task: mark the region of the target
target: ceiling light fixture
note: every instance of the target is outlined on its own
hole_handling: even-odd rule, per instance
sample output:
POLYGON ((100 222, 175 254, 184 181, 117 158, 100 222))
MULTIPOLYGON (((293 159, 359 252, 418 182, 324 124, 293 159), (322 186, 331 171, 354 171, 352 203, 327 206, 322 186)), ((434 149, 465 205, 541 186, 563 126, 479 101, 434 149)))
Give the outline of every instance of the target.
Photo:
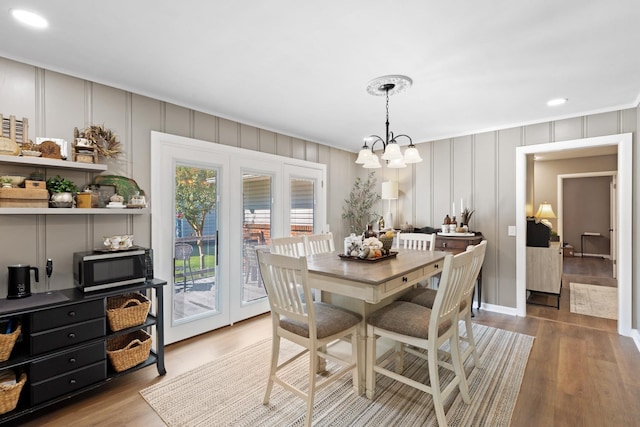
POLYGON ((547 105, 550 106, 558 106, 563 104, 567 102, 569 100, 565 98, 559 98, 557 99, 553 99, 547 102, 547 105))
POLYGON ((380 168, 381 166, 378 157, 374 152, 374 147, 376 143, 381 142, 383 146, 383 153, 381 158, 387 161, 389 168, 405 168, 406 164, 417 163, 422 161, 418 151, 409 136, 404 134, 394 136, 393 132, 389 132, 389 96, 402 92, 412 85, 412 81, 409 77, 400 75, 390 75, 377 78, 368 83, 367 88, 368 93, 375 96, 386 95, 386 130, 384 139, 376 135, 370 135, 364 139, 364 144, 358 155, 355 164, 362 164, 363 168, 380 168), (410 143, 403 156, 397 141, 399 137, 406 137, 410 143), (371 148, 366 144, 369 140, 371 143, 371 148))
POLYGON ((35 13, 28 11, 20 9, 11 9, 11 13, 14 18, 20 22, 26 25, 36 28, 44 28, 48 27, 48 23, 46 19, 39 15, 35 13))

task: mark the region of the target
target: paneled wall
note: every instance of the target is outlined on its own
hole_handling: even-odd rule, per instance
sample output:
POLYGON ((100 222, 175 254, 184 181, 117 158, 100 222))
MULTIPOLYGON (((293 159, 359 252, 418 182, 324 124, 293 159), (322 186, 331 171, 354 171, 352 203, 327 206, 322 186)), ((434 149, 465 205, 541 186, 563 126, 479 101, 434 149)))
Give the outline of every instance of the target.
MULTIPOLYGON (((242 124, 110 87, 27 65, 0 57, 0 112, 6 116, 27 117, 30 123, 30 139, 41 136, 72 140, 74 127, 83 128, 91 124, 101 124, 117 133, 123 147, 123 155, 116 159, 100 160, 110 167, 107 173, 132 177, 146 193, 150 195, 150 131, 155 130, 253 150, 327 164, 327 177, 328 222, 337 238, 343 235, 341 213, 343 200, 348 196, 349 188, 343 183, 353 181, 352 154, 314 142, 306 141, 242 124)), ((0 298, 6 295, 6 265, 24 263, 39 267, 42 273, 47 258, 54 259, 53 290, 73 286, 71 257, 73 252, 100 247, 103 236, 126 233, 134 234, 136 245, 151 246, 151 219, 149 215, 71 215, 6 215, 1 217, 0 274, 0 298)), ((59 173, 81 186, 92 181, 93 175, 89 173, 63 170, 48 170, 49 175, 59 173)), ((34 170, 28 168, 0 165, 1 174, 28 174, 34 170)), ((38 288, 34 283, 33 291, 42 290, 43 280, 38 288)))
MULTIPOLYGON (((368 171, 353 163, 357 155, 314 142, 297 139, 105 86, 0 58, 0 97, 2 114, 29 118, 33 136, 61 137, 71 139, 73 128, 95 123, 111 128, 120 136, 126 155, 109 163, 109 172, 130 176, 145 190, 150 190, 149 131, 156 130, 249 149, 327 164, 328 221, 338 244, 348 231, 341 217, 343 203, 356 176, 365 177, 368 171)), ((521 146, 628 132, 636 133, 640 108, 623 110, 572 118, 417 144, 424 162, 401 169, 382 168, 376 171, 378 189, 384 180, 393 179, 399 182, 400 199, 390 203, 398 227, 406 222, 416 226, 438 226, 446 214, 450 214, 452 201, 459 207, 460 197, 475 212, 470 224, 473 230, 481 231, 490 242, 483 272, 485 302, 499 306, 516 307, 515 274, 515 238, 507 235, 508 225, 515 225, 515 148, 521 146)), ((0 250, 0 270, 13 263, 22 262, 43 267, 47 256, 59 259, 54 288, 66 287, 70 283, 71 253, 96 246, 103 235, 126 232, 135 234, 137 244, 150 244, 150 218, 146 216, 125 217, 57 216, 13 216, 4 216, 0 230, 4 244, 0 250)), ((637 173, 634 177, 634 219, 640 205, 640 179, 637 173)), ((91 179, 87 173, 70 173, 79 184, 91 179)), ((634 314, 640 304, 637 280, 634 279, 634 314)), ((387 201, 380 203, 380 214, 387 209, 387 201)), ((6 292, 5 283, 0 281, 0 296, 6 292)), ((634 252, 640 240, 634 237, 634 252)), ((634 150, 634 157, 638 160, 638 150, 634 150)))
MULTIPOLYGON (((508 235, 508 226, 515 225, 515 147, 630 132, 634 133, 634 159, 636 164, 640 155, 635 149, 640 108, 622 110, 511 128, 467 136, 417 144, 424 162, 398 171, 383 172, 399 180, 402 199, 397 202, 398 210, 394 212, 401 223, 408 222, 420 226, 438 226, 446 214, 450 214, 453 201, 457 207, 462 196, 466 205, 475 210, 470 225, 473 230, 482 232, 489 243, 483 271, 483 300, 491 304, 508 307, 516 307, 515 258, 515 237, 508 235)), ((637 308, 640 304, 637 271, 634 266, 633 298, 634 328, 638 326, 637 308)), ((634 220, 637 216, 640 187, 638 173, 633 176, 634 188, 634 220)), ((634 228, 634 253, 637 249, 639 230, 634 228)), ((533 191, 533 182, 529 183, 533 191)))

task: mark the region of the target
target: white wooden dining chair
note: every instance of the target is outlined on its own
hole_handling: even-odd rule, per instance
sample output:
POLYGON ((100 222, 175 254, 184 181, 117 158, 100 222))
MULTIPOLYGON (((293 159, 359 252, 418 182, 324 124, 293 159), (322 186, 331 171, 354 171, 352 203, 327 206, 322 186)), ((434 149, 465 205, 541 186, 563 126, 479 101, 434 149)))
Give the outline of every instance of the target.
POLYGON ((434 251, 435 247, 436 235, 435 233, 431 234, 417 233, 408 233, 398 232, 396 244, 396 248, 401 248, 417 250, 434 251))
MULTIPOLYGON (((473 295, 477 279, 485 258, 487 243, 488 241, 484 240, 476 246, 471 245, 467 247, 467 252, 473 253, 472 270, 470 276, 463 290, 461 297, 459 317, 465 319, 465 335, 459 335, 459 340, 467 343, 467 345, 462 351, 462 364, 472 353, 475 367, 481 366, 477 352, 475 339, 473 335, 471 316, 472 312, 473 295)), ((409 291, 399 298, 399 300, 406 301, 421 305, 428 308, 432 308, 436 298, 437 291, 433 289, 421 288, 417 288, 409 291)))
POLYGON ((293 257, 307 256, 306 250, 304 236, 292 236, 288 237, 271 238, 271 252, 275 254, 285 255, 293 257))
POLYGON ((328 231, 328 233, 309 235, 304 236, 306 251, 306 255, 313 255, 321 253, 326 253, 335 251, 335 246, 332 233, 328 231))
POLYGON ((351 311, 322 302, 304 303, 311 300, 311 290, 308 284, 307 260, 303 257, 297 258, 258 251, 258 257, 261 275, 266 287, 271 308, 272 328, 272 350, 269 376, 263 404, 268 404, 273 385, 277 383, 297 396, 305 400, 307 404, 305 426, 311 425, 314 397, 317 392, 333 382, 346 373, 352 370, 354 391, 358 390, 358 380, 360 347, 358 329, 363 317, 351 311), (306 391, 282 379, 278 374, 280 370, 305 354, 309 354, 309 382, 306 391), (304 347, 304 350, 278 364, 281 337, 304 347), (350 336, 351 354, 347 357, 331 352, 331 344, 350 336), (335 363, 337 367, 332 367, 330 373, 317 374, 319 363, 319 358, 335 363), (300 288, 305 298, 301 296, 300 288))
POLYGON ((457 387, 465 403, 470 403, 468 387, 458 348, 458 325, 460 298, 472 269, 472 252, 464 252, 457 255, 446 255, 442 275, 433 309, 429 309, 420 305, 405 301, 396 301, 369 315, 367 322, 366 381, 368 398, 375 398, 376 372, 432 395, 437 419, 440 426, 447 426, 443 403, 457 387), (419 382, 403 374, 405 353, 409 353, 418 357, 427 359, 429 374, 429 384, 419 382), (403 347, 403 351, 399 352, 394 348, 379 357, 376 353, 376 342, 380 337, 395 341, 403 347), (439 359, 438 350, 447 340, 451 348, 452 364, 439 359), (439 370, 440 366, 454 371, 454 377, 447 385, 441 384, 439 370), (387 365, 395 360, 395 371, 389 370, 387 365))

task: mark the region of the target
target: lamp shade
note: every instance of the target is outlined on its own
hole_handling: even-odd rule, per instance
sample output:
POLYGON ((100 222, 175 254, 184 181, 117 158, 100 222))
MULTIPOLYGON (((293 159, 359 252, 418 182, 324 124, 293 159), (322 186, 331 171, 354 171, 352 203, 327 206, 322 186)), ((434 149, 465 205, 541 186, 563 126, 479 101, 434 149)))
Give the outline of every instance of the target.
POLYGON ((404 163, 406 164, 417 163, 422 162, 422 158, 421 158, 417 149, 417 148, 411 146, 405 151, 404 158, 404 163))
POLYGON ((553 218, 557 218, 550 204, 546 202, 541 204, 540 204, 539 208, 535 216, 536 218, 545 219, 553 218))
POLYGON ((391 200, 398 199, 398 181, 387 181, 382 183, 382 191, 381 198, 384 200, 391 200))
POLYGON ((368 159, 370 159, 373 153, 371 151, 368 147, 366 148, 363 147, 359 152, 357 160, 354 162, 357 164, 365 164, 368 159))
POLYGON ((362 166, 364 168, 381 168, 381 164, 380 164, 378 156, 375 154, 371 154, 371 156, 367 158, 362 166))
POLYGON ((398 144, 392 141, 388 144, 387 144, 383 154, 381 157, 384 160, 390 161, 403 158, 403 155, 398 144))

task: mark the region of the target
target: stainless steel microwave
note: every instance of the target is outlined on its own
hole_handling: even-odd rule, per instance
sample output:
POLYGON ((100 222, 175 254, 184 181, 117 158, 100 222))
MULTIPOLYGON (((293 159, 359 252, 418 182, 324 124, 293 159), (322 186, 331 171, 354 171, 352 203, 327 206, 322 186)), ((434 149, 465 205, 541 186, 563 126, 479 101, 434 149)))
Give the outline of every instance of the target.
POLYGON ((153 263, 152 250, 143 248, 133 248, 128 250, 118 251, 99 251, 77 252, 73 254, 73 268, 74 282, 76 286, 86 292, 140 283, 153 278, 153 263))

